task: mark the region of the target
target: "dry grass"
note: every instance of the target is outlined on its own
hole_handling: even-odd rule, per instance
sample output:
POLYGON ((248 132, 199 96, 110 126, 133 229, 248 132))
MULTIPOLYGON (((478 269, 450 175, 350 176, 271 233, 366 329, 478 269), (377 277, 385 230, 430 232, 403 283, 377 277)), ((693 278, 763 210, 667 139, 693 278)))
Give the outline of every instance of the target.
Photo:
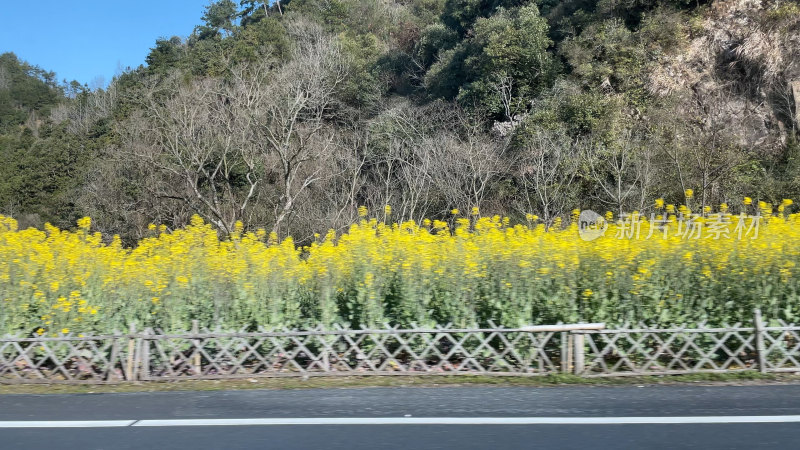
POLYGON ((197 380, 173 382, 153 382, 94 385, 53 385, 31 384, 0 385, 0 394, 90 394, 144 392, 238 390, 257 389, 323 389, 389 387, 414 387, 431 388, 449 386, 516 386, 539 387, 570 386, 610 386, 690 384, 695 385, 727 385, 800 383, 800 375, 765 375, 755 372, 743 372, 734 374, 707 374, 603 378, 583 378, 564 374, 538 377, 495 377, 478 375, 398 377, 346 377, 336 378, 324 377, 304 379, 294 378, 266 378, 242 380, 197 380))

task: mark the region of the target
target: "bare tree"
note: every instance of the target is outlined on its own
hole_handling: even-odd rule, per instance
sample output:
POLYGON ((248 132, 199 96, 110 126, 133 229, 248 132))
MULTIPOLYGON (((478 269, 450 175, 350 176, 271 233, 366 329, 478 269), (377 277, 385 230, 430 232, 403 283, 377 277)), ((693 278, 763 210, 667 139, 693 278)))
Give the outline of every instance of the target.
MULTIPOLYGON (((324 164, 328 167, 328 171, 331 175, 322 179, 315 185, 310 188, 309 199, 297 214, 314 223, 308 232, 312 233, 329 229, 342 230, 358 220, 358 207, 363 201, 359 193, 373 191, 365 188, 367 181, 364 171, 367 161, 365 149, 369 141, 368 134, 362 130, 356 128, 339 133, 330 156, 324 160, 324 164)), ((375 204, 368 203, 371 208, 377 205, 386 205, 379 202, 375 204)))
POLYGON ((244 219, 247 206, 255 194, 261 175, 258 169, 253 143, 252 127, 247 114, 242 113, 241 98, 245 97, 236 83, 226 83, 221 80, 208 78, 186 83, 181 74, 175 73, 165 79, 149 82, 143 97, 141 112, 128 121, 124 129, 122 152, 137 161, 146 163, 153 169, 166 175, 158 186, 153 186, 158 197, 176 200, 184 204, 226 233, 233 231, 236 222, 244 219))
POLYGON ((518 119, 518 114, 525 111, 526 104, 522 97, 516 96, 514 90, 514 78, 503 73, 496 75, 496 80, 492 83, 492 87, 500 99, 500 102, 503 108, 503 112, 506 120, 512 123, 518 119))
POLYGON ((297 48, 291 60, 278 67, 270 58, 233 68, 226 78, 204 78, 187 81, 183 73, 175 73, 163 78, 149 80, 141 102, 141 111, 125 124, 122 149, 124 153, 164 174, 156 195, 182 203, 226 233, 233 231, 238 221, 248 224, 267 222, 264 211, 272 209, 271 227, 274 232, 284 232, 285 224, 310 186, 333 173, 324 161, 331 158, 337 132, 329 119, 336 97, 336 90, 346 76, 347 65, 335 39, 312 33, 313 41, 297 48))
POLYGON ((511 166, 506 154, 508 148, 507 141, 493 140, 473 129, 468 131, 466 137, 459 137, 449 133, 445 133, 425 143, 425 151, 432 159, 431 169, 435 188, 442 194, 449 207, 457 207, 463 209, 482 206, 493 184, 503 176, 508 174, 511 166))
POLYGON ((593 196, 599 201, 616 209, 617 213, 621 215, 627 208, 628 202, 642 192, 642 183, 646 172, 641 171, 643 167, 641 146, 630 131, 626 132, 610 146, 597 142, 587 147, 584 156, 589 175, 597 191, 593 196))
POLYGON ((267 162, 272 161, 277 167, 280 176, 277 184, 280 192, 278 200, 274 207, 275 216, 273 231, 278 232, 293 208, 298 197, 311 185, 324 176, 324 166, 319 161, 330 156, 335 138, 334 131, 325 119, 334 102, 337 88, 345 79, 347 66, 337 43, 331 39, 322 39, 295 52, 294 58, 270 78, 264 86, 263 103, 257 103, 258 109, 252 112, 252 117, 265 143, 260 149, 262 158, 267 162), (319 163, 312 166, 311 161, 319 163))
POLYGON ((576 199, 576 191, 574 182, 579 170, 580 156, 579 144, 560 133, 542 131, 534 134, 528 138, 517 163, 517 176, 523 189, 523 197, 525 201, 525 212, 540 212, 542 220, 547 224, 551 223, 554 218, 565 214, 576 199))
POLYGON ((741 141, 741 135, 751 139, 759 135, 754 124, 757 120, 747 101, 739 101, 731 90, 724 89, 708 93, 695 92, 690 101, 685 102, 687 109, 685 116, 665 119, 657 132, 666 140, 662 150, 672 168, 683 193, 688 189, 698 190, 701 212, 714 200, 720 200, 720 192, 722 183, 733 176, 733 169, 747 160, 750 156, 745 143, 741 141), (731 127, 731 117, 735 117, 736 125, 731 127))
POLYGON ((373 210, 378 210, 388 204, 392 206, 394 220, 421 219, 442 211, 434 211, 438 203, 441 208, 447 207, 433 184, 437 169, 435 156, 431 151, 438 151, 436 141, 443 136, 442 129, 454 129, 460 126, 452 108, 441 102, 435 102, 422 108, 403 103, 388 110, 370 124, 371 129, 369 143, 364 148, 366 155, 363 174, 364 186, 359 195, 362 202, 373 210))
POLYGON ((105 235, 118 235, 127 243, 133 243, 147 234, 149 223, 169 224, 171 226, 181 226, 187 224, 191 215, 195 212, 184 204, 163 196, 163 186, 168 183, 168 175, 155 170, 144 161, 140 161, 121 154, 117 149, 106 149, 87 175, 83 188, 77 200, 82 211, 93 218, 93 225, 104 231, 105 235))
POLYGON ((117 101, 117 87, 116 83, 111 83, 106 89, 98 88, 83 94, 60 104, 51 111, 50 119, 57 124, 69 120, 67 130, 72 134, 88 133, 93 125, 99 120, 110 117, 117 101))

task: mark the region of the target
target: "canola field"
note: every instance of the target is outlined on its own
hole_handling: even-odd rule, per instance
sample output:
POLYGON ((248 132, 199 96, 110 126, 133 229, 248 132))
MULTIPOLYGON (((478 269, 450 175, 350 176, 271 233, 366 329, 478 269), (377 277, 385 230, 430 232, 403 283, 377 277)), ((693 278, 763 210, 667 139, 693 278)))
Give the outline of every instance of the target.
POLYGON ((50 227, 19 230, 14 219, 0 216, 0 334, 97 334, 127 330, 130 324, 173 332, 189 330, 195 318, 204 326, 232 330, 341 324, 346 326, 419 325, 452 324, 458 326, 486 325, 491 321, 502 326, 588 321, 615 324, 644 321, 653 324, 750 322, 754 307, 761 307, 766 318, 800 319, 800 286, 796 273, 800 255, 800 217, 789 199, 778 205, 755 204, 748 198, 732 212, 727 205, 697 213, 656 200, 654 215, 606 216, 603 235, 591 240, 580 237, 576 211, 571 219, 545 227, 534 215, 518 225, 503 217, 481 217, 476 209, 464 215, 454 210, 450 221, 383 223, 362 213, 363 219, 341 235, 331 232, 300 248, 290 238, 280 241, 262 230, 236 233, 221 239, 213 228, 197 216, 187 228, 170 231, 151 225, 151 236, 126 249, 117 238, 93 233, 90 218, 81 219, 73 232, 50 227))

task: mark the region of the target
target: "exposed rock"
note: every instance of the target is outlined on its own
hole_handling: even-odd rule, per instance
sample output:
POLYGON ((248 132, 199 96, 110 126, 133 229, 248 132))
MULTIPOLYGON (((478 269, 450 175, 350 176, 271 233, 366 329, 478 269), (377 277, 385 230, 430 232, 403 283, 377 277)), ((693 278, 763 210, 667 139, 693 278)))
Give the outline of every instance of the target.
POLYGON ((502 121, 504 122, 496 121, 494 122, 491 131, 494 136, 498 138, 505 138, 511 135, 511 134, 517 126, 523 122, 527 114, 520 115, 516 115, 509 121, 502 121))
POLYGON ((706 124, 717 123, 725 124, 725 128, 740 145, 751 148, 758 147, 768 152, 782 146, 789 132, 797 127, 800 95, 800 80, 800 67, 800 14, 793 14, 795 6, 785 1, 765 0, 730 0, 714 2, 704 18, 700 33, 696 30, 681 54, 666 58, 651 71, 648 87, 651 93, 662 96, 675 95, 682 100, 687 111, 699 108, 706 124))

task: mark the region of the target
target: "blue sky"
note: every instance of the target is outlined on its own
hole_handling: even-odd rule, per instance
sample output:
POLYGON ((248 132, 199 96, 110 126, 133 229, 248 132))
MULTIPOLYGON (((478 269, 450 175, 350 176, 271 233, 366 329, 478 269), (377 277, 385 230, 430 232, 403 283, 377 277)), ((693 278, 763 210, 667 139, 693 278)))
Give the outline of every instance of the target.
POLYGON ((157 38, 164 36, 188 36, 196 25, 200 24, 203 11, 209 0, 107 0, 103 1, 81 0, 71 2, 48 0, 27 1, 11 0, 0 0, 0 53, 12 51, 20 58, 47 70, 56 72, 58 79, 77 80, 82 83, 91 83, 98 76, 104 77, 106 84, 118 71, 118 67, 135 67, 144 63, 144 59, 157 38))

